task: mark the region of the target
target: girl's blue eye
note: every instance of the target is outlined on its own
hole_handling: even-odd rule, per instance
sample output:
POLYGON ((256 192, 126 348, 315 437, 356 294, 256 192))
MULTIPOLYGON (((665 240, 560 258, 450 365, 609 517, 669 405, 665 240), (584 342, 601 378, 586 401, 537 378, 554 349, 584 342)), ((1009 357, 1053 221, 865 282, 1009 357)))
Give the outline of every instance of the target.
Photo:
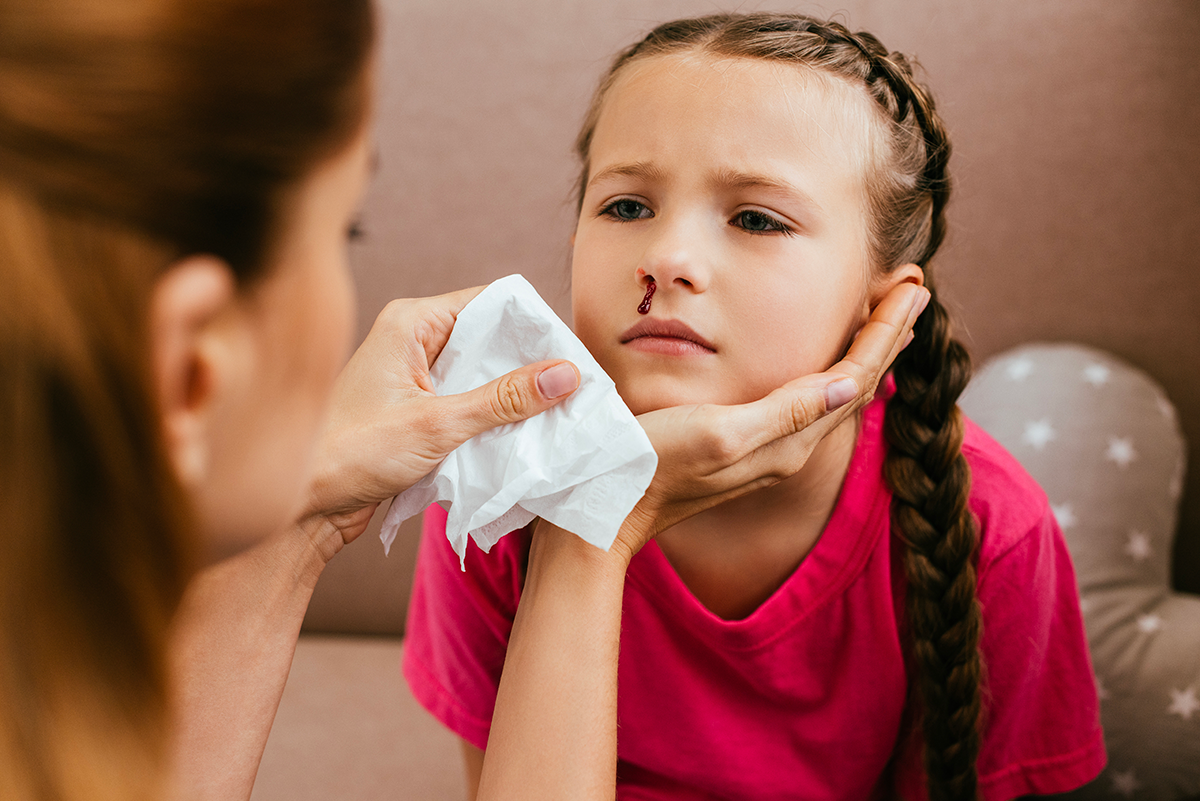
POLYGON ((601 215, 606 215, 622 221, 628 221, 651 218, 653 214, 650 209, 640 202, 628 198, 617 200, 609 204, 601 211, 601 215))
POLYGON ((759 211, 747 210, 736 214, 731 223, 752 233, 773 233, 777 232, 789 234, 793 232, 785 224, 771 216, 759 211))

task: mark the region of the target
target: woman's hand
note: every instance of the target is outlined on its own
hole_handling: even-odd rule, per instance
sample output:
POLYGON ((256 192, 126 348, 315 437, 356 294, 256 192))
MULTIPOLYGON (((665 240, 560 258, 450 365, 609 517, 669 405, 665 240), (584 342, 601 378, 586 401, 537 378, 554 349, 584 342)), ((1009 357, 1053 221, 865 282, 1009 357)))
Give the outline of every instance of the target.
POLYGON ((308 601, 325 564, 345 543, 362 534, 379 502, 411 486, 463 441, 496 425, 519 421, 551 407, 578 387, 579 373, 568 361, 546 361, 524 367, 469 393, 439 397, 434 394, 428 370, 448 341, 459 311, 483 289, 474 288, 432 298, 394 301, 381 313, 367 338, 339 376, 332 393, 329 417, 317 447, 306 511, 295 526, 282 529, 253 548, 209 567, 193 580, 177 614, 172 646, 177 730, 174 736, 174 770, 178 788, 188 788, 186 798, 248 798, 286 679, 308 601))
POLYGON ((912 326, 929 299, 929 291, 913 283, 899 284, 877 307, 844 358, 825 372, 796 379, 755 402, 737 406, 698 405, 661 409, 638 416, 659 455, 659 464, 652 483, 623 526, 614 547, 628 560, 652 537, 683 520, 720 503, 781 481, 799 471, 821 439, 873 397, 876 387, 898 353, 910 339, 912 326))
POLYGON ((428 372, 449 338, 459 312, 484 288, 477 287, 435 297, 392 301, 378 317, 370 333, 339 376, 332 395, 329 418, 318 446, 306 520, 329 521, 342 537, 335 549, 361 535, 378 504, 413 485, 463 442, 498 425, 520 421, 548 409, 566 397, 579 385, 579 372, 566 361, 544 361, 523 367, 468 393, 437 397, 428 372))

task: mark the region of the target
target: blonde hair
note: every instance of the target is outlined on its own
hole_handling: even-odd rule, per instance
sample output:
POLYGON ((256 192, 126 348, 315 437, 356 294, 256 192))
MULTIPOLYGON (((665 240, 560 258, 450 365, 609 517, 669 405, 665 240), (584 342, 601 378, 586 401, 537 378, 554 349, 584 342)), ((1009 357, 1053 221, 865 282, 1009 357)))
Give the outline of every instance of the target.
POLYGON ((868 213, 867 245, 873 265, 886 272, 910 262, 923 267, 932 298, 914 329, 915 339, 892 366, 897 390, 886 408, 884 432, 889 445, 884 474, 893 494, 892 526, 905 543, 906 605, 916 690, 913 706, 924 734, 924 762, 932 801, 971 800, 977 796, 976 762, 981 742, 983 664, 979 649, 983 620, 976 595, 977 525, 967 508, 971 474, 961 451, 964 423, 955 403, 970 376, 970 360, 964 347, 951 336, 949 314, 938 299, 930 264, 946 233, 945 210, 951 188, 947 170, 951 146, 930 94, 914 77, 910 63, 901 53, 889 52, 871 33, 852 33, 842 25, 795 14, 714 14, 666 23, 618 55, 593 98, 575 148, 582 164, 577 193, 581 204, 588 177, 590 146, 606 95, 627 67, 660 55, 693 52, 725 58, 760 59, 798 65, 846 82, 869 95, 875 110, 875 136, 865 178, 868 213))
POLYGON ((226 260, 243 283, 255 280, 268 264, 286 192, 358 129, 365 115, 363 70, 374 32, 368 0, 7 0, 0 8, 0 291, 0 553, 0 796, 8 801, 161 799, 169 704, 165 652, 168 626, 191 568, 190 512, 164 452, 150 372, 149 299, 156 278, 178 257, 210 252, 226 260))

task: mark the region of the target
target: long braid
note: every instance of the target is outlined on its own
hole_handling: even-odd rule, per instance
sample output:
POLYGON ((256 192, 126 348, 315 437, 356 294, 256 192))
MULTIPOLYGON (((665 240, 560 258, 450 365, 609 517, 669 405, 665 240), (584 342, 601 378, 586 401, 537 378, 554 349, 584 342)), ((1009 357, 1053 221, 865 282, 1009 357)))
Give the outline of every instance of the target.
POLYGON ((950 336, 948 314, 935 297, 920 318, 913 342, 893 367, 897 391, 886 408, 884 431, 890 445, 883 470, 893 492, 892 521, 906 543, 904 562, 908 585, 906 602, 922 712, 926 771, 930 779, 930 799, 972 799, 976 797, 976 761, 980 747, 982 659, 978 649, 983 624, 976 594, 977 531, 967 505, 971 474, 961 451, 964 423, 955 403, 969 376, 969 359, 961 345, 950 336))
POLYGON ((891 263, 917 262, 926 272, 926 285, 932 294, 928 305, 914 327, 914 342, 897 358, 893 370, 897 390, 885 411, 884 432, 889 445, 883 472, 893 492, 892 526, 905 541, 906 601, 925 745, 924 758, 931 801, 972 800, 978 796, 976 763, 981 745, 983 662, 979 647, 982 634, 982 616, 977 594, 978 531, 968 506, 971 474, 962 450, 963 418, 956 404, 969 379, 972 368, 967 350, 952 336, 950 316, 940 301, 928 265, 945 236, 945 210, 950 188, 946 170, 951 148, 930 96, 912 80, 911 69, 902 55, 875 54, 875 68, 897 100, 894 119, 901 124, 910 116, 920 132, 924 161, 908 201, 891 205, 897 217, 908 211, 908 219, 895 219, 895 229, 910 235, 894 237, 896 253, 891 263), (913 215, 920 215, 921 224, 913 224, 913 215))
POLYGON ((930 801, 974 801, 977 797, 977 758, 980 751, 983 665, 979 647, 983 622, 976 594, 977 529, 968 507, 971 474, 962 453, 963 421, 956 402, 970 375, 970 360, 964 347, 952 337, 949 317, 933 285, 929 263, 945 237, 945 209, 950 191, 947 167, 951 147, 930 95, 916 80, 905 56, 890 52, 870 33, 852 33, 840 24, 792 14, 714 14, 663 24, 618 56, 596 94, 576 145, 583 167, 578 188, 581 203, 588 172, 590 145, 604 97, 625 64, 666 53, 694 50, 720 56, 754 58, 798 64, 837 77, 865 90, 878 107, 880 124, 874 127, 867 179, 868 237, 873 264, 884 272, 912 262, 923 268, 932 297, 914 328, 914 340, 892 366, 897 390, 885 412, 884 433, 889 445, 883 473, 893 493, 892 526, 905 543, 906 603, 915 676, 915 705, 924 737, 924 763, 930 801))
POLYGON ((895 125, 893 138, 896 169, 890 177, 882 170, 882 191, 872 192, 877 258, 884 265, 915 263, 923 268, 932 299, 914 327, 914 342, 897 358, 893 370, 897 390, 885 412, 884 430, 889 446, 883 469, 893 494, 892 527, 905 540, 906 601, 924 741, 924 762, 932 801, 968 801, 978 796, 976 763, 981 745, 983 660, 979 649, 983 620, 977 594, 978 531, 968 506, 971 479, 969 467, 962 453, 963 421, 956 402, 971 376, 971 363, 965 347, 952 336, 949 314, 939 300, 929 263, 945 237, 945 210, 950 191, 947 168, 951 147, 930 95, 913 78, 912 69, 904 55, 889 52, 871 34, 851 34, 837 26, 829 33, 830 41, 846 41, 864 55, 867 88, 895 125))

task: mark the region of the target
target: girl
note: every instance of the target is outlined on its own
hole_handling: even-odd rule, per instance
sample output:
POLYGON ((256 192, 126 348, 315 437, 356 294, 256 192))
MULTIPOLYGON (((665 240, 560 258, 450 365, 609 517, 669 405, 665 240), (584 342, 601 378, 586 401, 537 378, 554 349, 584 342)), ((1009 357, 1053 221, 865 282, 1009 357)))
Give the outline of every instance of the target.
MULTIPOLYGON (((631 559, 625 584, 619 671, 617 792, 620 798, 869 798, 1000 799, 1065 791, 1091 780, 1105 763, 1096 697, 1069 557, 1043 494, 1012 459, 960 414, 955 403, 969 376, 969 362, 932 287, 930 263, 944 236, 950 146, 931 99, 901 55, 888 52, 873 36, 797 15, 712 15, 663 25, 620 55, 599 87, 580 136, 579 222, 574 236, 573 297, 576 329, 637 415, 680 405, 743 404, 836 361, 886 293, 905 283, 924 284, 934 295, 878 399, 831 430, 795 475, 683 519, 655 519, 656 539, 631 559)), ((444 516, 435 508, 428 514, 409 621, 404 671, 417 698, 462 738, 472 781, 476 779, 525 570, 529 532, 505 538, 490 554, 470 553, 464 574, 444 537, 444 516)))

